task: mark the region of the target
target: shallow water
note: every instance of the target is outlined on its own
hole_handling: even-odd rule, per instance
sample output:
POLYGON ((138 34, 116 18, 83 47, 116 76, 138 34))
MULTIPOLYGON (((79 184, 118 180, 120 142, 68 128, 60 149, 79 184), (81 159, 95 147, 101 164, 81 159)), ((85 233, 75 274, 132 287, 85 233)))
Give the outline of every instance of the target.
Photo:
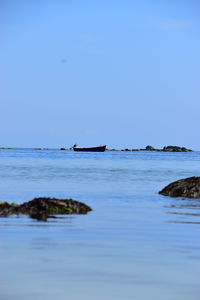
POLYGON ((166 300, 199 300, 200 287, 199 283, 200 273, 200 200, 163 197, 156 193, 171 181, 191 176, 200 176, 200 152, 188 153, 132 152, 76 153, 71 151, 18 149, 0 150, 0 200, 21 203, 38 196, 46 196, 64 198, 72 198, 84 202, 92 207, 93 211, 86 215, 74 215, 51 219, 46 222, 38 222, 25 216, 4 218, 0 218, 0 279, 1 285, 0 300, 51 300, 55 299, 86 300, 108 300, 117 299, 130 300, 134 299, 141 300, 151 299, 166 300))

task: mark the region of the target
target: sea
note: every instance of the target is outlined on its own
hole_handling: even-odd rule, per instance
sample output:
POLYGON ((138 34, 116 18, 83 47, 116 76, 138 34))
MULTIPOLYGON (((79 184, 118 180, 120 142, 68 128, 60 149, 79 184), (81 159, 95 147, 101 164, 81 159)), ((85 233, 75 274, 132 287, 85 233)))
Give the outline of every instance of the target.
POLYGON ((22 203, 41 196, 73 199, 83 202, 91 207, 92 211, 85 215, 67 215, 45 221, 38 221, 24 215, 0 218, 0 300, 145 300, 149 299, 160 300, 200 300, 200 199, 173 198, 159 195, 159 191, 168 184, 176 180, 193 176, 200 176, 200 152, 176 153, 141 151, 137 152, 109 151, 102 153, 83 153, 53 149, 44 150, 24 149, 0 149, 0 201, 22 203))

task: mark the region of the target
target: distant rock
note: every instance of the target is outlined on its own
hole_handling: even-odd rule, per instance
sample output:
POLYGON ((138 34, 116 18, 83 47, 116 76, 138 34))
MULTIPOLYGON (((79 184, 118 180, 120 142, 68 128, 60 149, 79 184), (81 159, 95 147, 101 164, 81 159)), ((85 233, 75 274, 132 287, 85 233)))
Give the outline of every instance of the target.
POLYGON ((186 147, 172 146, 164 146, 162 150, 166 152, 192 152, 192 150, 190 149, 184 148, 186 147))
POLYGON ((63 147, 61 147, 60 150, 67 150, 67 148, 63 147))
POLYGON ((166 195, 164 196, 179 197, 196 198, 200 198, 200 177, 191 177, 183 179, 173 182, 160 191, 159 194, 166 195))
POLYGON ((36 198, 31 201, 24 203, 20 205, 14 203, 10 204, 6 202, 0 202, 0 216, 8 216, 14 214, 26 214, 35 219, 40 220, 46 221, 50 217, 60 214, 64 215, 69 214, 85 214, 93 209, 83 203, 70 199, 61 199, 41 197, 42 198, 36 198))
POLYGON ((5 150, 11 149, 13 148, 7 147, 0 147, 0 149, 5 150))
POLYGON ((130 149, 126 148, 125 149, 121 149, 121 151, 132 151, 130 149))
POLYGON ((149 146, 146 146, 145 150, 150 151, 155 151, 156 150, 153 146, 147 145, 149 146))
MULTIPOLYGON (((140 149, 129 149, 127 148, 119 150, 122 151, 149 151, 166 152, 192 152, 193 150, 185 148, 186 147, 174 146, 166 146, 161 149, 154 148, 153 146, 149 145, 148 145, 143 149, 144 148, 140 149)), ((117 149, 106 149, 109 151, 117 151, 117 149)))

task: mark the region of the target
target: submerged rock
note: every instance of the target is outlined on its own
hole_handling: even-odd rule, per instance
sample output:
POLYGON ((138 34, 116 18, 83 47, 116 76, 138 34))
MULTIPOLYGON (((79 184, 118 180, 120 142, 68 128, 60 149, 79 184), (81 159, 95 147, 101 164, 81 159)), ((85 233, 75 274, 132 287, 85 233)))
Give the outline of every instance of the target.
POLYGON ((200 177, 191 177, 183 179, 173 182, 160 191, 159 194, 166 195, 164 196, 179 197, 196 198, 200 198, 200 177))
POLYGON ((52 217, 52 215, 63 214, 63 215, 70 214, 85 214, 93 209, 90 208, 90 207, 83 203, 70 199, 64 199, 48 198, 43 197, 39 198, 36 198, 28 202, 26 202, 20 205, 14 203, 10 204, 6 202, 0 202, 0 216, 8 216, 14 214, 26 214, 33 218, 40 220, 45 220, 49 217, 52 217))

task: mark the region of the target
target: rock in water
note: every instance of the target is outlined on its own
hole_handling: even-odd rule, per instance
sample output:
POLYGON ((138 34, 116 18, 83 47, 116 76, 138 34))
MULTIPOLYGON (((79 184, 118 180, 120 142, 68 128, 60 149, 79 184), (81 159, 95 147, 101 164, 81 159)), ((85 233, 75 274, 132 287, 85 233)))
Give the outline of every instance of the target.
POLYGON ((156 150, 153 146, 149 145, 147 146, 146 146, 145 150, 149 151, 153 151, 156 150))
POLYGON ((174 182, 168 185, 163 189, 158 193, 166 196, 179 197, 196 198, 200 198, 200 177, 190 177, 188 178, 182 179, 174 182))
POLYGON ((192 150, 190 149, 184 148, 186 147, 174 146, 167 146, 163 147, 162 151, 167 152, 192 152, 192 150))
POLYGON ((83 203, 70 199, 61 199, 41 197, 42 198, 36 198, 31 201, 27 202, 24 203, 20 205, 16 204, 10 204, 6 202, 0 202, 0 216, 7 216, 13 214, 26 214, 33 218, 40 220, 44 220, 44 221, 49 217, 53 215, 62 214, 66 215, 67 214, 85 214, 93 209, 83 203))

